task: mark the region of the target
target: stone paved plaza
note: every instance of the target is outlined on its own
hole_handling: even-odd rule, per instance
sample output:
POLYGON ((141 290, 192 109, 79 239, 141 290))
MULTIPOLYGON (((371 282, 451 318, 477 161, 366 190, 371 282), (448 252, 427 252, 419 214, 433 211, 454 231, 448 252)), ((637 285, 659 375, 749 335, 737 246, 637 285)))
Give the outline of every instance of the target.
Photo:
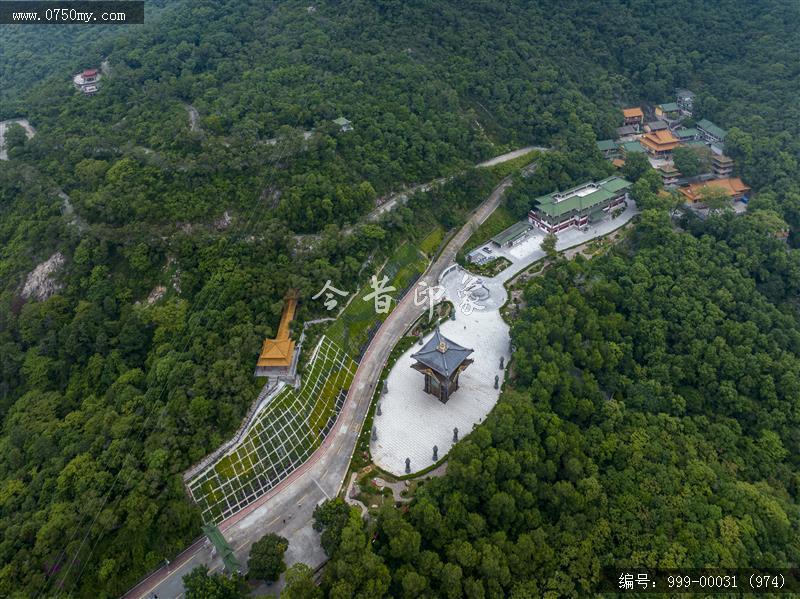
MULTIPOLYGON (((423 375, 411 367, 413 354, 420 346, 415 345, 400 357, 388 376, 388 391, 381 399, 381 416, 375 416, 374 425, 377 430, 377 440, 371 441, 371 451, 374 462, 388 472, 398 475, 405 474, 405 457, 411 458, 411 471, 415 472, 432 465, 432 445, 437 445, 440 460, 452 447, 453 427, 459 428, 459 439, 465 435, 492 410, 501 390, 493 388, 495 375, 499 375, 499 386, 505 373, 498 368, 501 356, 506 364, 510 356, 508 328, 496 308, 482 311, 475 310, 469 317, 459 311, 455 321, 449 320, 443 323, 440 328, 442 334, 453 341, 474 350, 471 356, 475 362, 460 374, 459 388, 445 404, 423 390, 423 375)), ((460 277, 457 271, 447 277, 460 277)), ((425 343, 434 333, 430 333, 424 338, 425 343)))

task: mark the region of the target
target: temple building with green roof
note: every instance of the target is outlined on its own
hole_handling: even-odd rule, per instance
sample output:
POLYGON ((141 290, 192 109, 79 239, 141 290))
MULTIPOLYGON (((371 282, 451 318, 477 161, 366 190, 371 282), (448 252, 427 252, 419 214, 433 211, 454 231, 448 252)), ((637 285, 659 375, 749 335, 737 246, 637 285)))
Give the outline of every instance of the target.
POLYGON ((631 183, 621 177, 613 176, 597 182, 588 182, 562 192, 556 192, 536 198, 528 217, 531 224, 549 233, 557 233, 574 226, 580 227, 603 220, 617 207, 625 206, 628 199, 628 193, 631 183))
POLYGON ((727 131, 714 124, 714 123, 706 119, 702 119, 696 123, 696 127, 703 139, 710 143, 724 143, 725 139, 727 135, 727 131))

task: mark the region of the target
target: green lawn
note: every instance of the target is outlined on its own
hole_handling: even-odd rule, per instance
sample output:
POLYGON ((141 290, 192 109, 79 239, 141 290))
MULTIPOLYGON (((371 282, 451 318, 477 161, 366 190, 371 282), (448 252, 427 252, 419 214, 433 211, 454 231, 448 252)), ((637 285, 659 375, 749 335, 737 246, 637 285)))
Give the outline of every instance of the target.
POLYGON ((501 205, 486 220, 469 238, 463 247, 465 252, 469 252, 485 243, 495 235, 501 232, 512 225, 519 220, 512 215, 505 207, 501 205))
MULTIPOLYGON (((373 291, 368 282, 359 291, 344 311, 328 329, 326 335, 340 346, 353 358, 358 358, 362 347, 367 340, 369 330, 385 319, 389 314, 376 313, 374 303, 371 299, 365 302, 362 298, 373 291)), ((427 267, 427 260, 414 245, 406 243, 399 247, 383 268, 377 278, 379 282, 384 276, 388 277, 388 284, 396 288, 390 294, 393 298, 392 307, 400 298, 400 293, 427 267)))
POLYGON ((427 255, 430 256, 438 249, 444 237, 445 232, 441 227, 437 226, 420 242, 419 247, 420 250, 427 255))

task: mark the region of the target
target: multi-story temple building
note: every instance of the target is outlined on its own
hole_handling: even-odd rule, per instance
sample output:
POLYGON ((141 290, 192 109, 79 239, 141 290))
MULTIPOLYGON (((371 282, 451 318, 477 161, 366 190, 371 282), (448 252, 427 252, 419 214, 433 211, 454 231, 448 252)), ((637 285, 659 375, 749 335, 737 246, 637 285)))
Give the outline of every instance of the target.
POLYGON ((73 78, 74 87, 87 95, 91 95, 97 92, 99 87, 99 82, 101 75, 97 69, 87 69, 77 74, 73 78))
POLYGON ((556 233, 574 226, 584 226, 591 222, 597 222, 607 217, 614 208, 623 207, 628 199, 628 189, 632 183, 622 178, 613 176, 597 182, 588 182, 563 192, 555 192, 535 199, 535 204, 529 213, 529 222, 549 233, 556 233))
POLYGON ((663 129, 661 130, 653 131, 646 134, 640 139, 640 142, 647 152, 654 157, 661 158, 666 158, 670 156, 672 151, 679 145, 679 140, 672 133, 669 129, 663 129))

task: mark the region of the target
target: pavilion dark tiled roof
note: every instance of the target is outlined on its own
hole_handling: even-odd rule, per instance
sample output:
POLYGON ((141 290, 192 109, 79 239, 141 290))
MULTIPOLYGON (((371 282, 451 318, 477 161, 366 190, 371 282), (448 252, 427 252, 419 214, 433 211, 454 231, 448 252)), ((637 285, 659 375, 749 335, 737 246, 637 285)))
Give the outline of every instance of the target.
POLYGON ((423 347, 419 352, 414 353, 411 357, 440 374, 449 378, 469 356, 475 350, 466 348, 443 336, 438 327, 433 336, 423 347))

